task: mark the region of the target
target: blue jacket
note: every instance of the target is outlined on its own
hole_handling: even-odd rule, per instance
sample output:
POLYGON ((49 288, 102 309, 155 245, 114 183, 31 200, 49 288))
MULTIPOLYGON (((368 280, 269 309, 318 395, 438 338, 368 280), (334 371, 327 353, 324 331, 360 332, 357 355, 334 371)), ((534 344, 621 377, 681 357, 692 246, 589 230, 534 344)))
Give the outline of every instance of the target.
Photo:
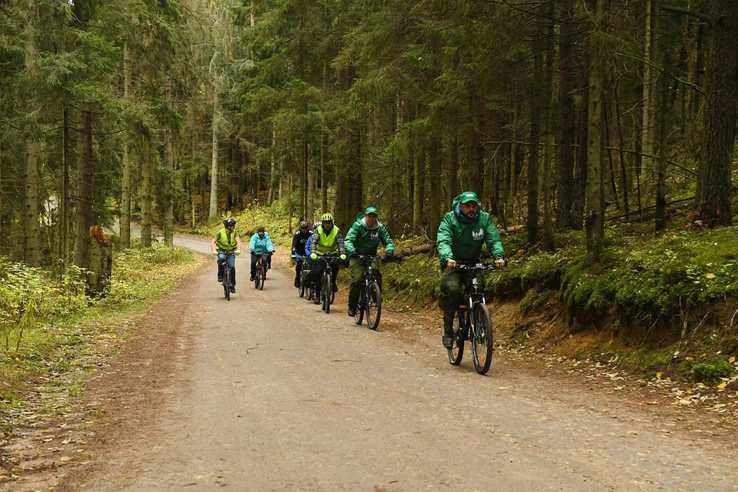
POLYGON ((251 253, 257 254, 274 253, 274 248, 271 239, 267 233, 265 233, 263 238, 260 238, 258 234, 254 234, 251 239, 249 246, 251 253))
POLYGON ((312 241, 312 235, 311 235, 306 242, 305 247, 305 256, 309 256, 310 254, 310 245, 312 241))

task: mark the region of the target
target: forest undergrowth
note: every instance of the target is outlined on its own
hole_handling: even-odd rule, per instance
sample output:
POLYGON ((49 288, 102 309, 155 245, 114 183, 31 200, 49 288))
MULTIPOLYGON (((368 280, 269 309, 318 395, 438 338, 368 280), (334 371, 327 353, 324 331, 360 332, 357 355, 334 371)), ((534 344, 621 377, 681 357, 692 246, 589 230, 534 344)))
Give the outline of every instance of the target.
POLYGON ((8 261, 5 257, 0 257, 0 381, 0 413, 2 426, 8 431, 13 421, 12 410, 23 403, 37 380, 53 381, 45 391, 57 391, 52 387, 55 380, 68 393, 80 391, 80 379, 92 367, 85 367, 85 354, 113 354, 119 350, 135 324, 130 319, 132 314, 143 310, 175 287, 179 280, 193 272, 203 262, 182 248, 168 248, 155 243, 151 248, 132 248, 116 254, 109 288, 105 296, 95 299, 86 296, 83 272, 72 267, 63 279, 54 278, 48 271, 8 261))

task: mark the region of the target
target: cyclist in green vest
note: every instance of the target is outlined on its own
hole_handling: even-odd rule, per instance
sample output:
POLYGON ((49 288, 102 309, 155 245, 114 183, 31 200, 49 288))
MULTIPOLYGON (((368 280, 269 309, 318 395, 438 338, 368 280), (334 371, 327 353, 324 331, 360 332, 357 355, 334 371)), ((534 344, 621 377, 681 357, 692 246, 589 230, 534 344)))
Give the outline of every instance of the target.
MULTIPOLYGON (((320 256, 328 254, 335 254, 340 252, 340 260, 346 260, 346 251, 343 238, 338 227, 334 226, 333 216, 329 213, 326 213, 321 216, 321 226, 316 229, 313 234, 310 245, 310 257, 313 261, 313 281, 315 285, 315 295, 314 304, 320 304, 320 279, 325 269, 325 261, 315 261, 320 256)), ((332 289, 334 293, 338 291, 336 280, 339 269, 339 262, 338 258, 333 258, 330 262, 332 273, 332 289)))
MULTIPOLYGON (((377 211, 376 207, 368 207, 363 214, 358 215, 356 220, 347 234, 345 240, 346 248, 351 258, 350 263, 351 285, 349 290, 348 313, 350 317, 354 317, 360 293, 362 281, 368 269, 368 265, 365 261, 352 258, 357 255, 376 255, 380 240, 384 246, 385 257, 392 257, 395 245, 383 223, 378 222, 377 211)), ((381 274, 379 268, 379 262, 375 261, 372 266, 376 274, 380 290, 382 286, 381 274)))
POLYGON ((235 293, 236 278, 235 267, 235 257, 232 255, 227 255, 227 253, 234 253, 239 256, 241 252, 241 243, 239 235, 235 230, 236 221, 230 217, 223 221, 224 227, 217 232, 211 242, 212 255, 218 256, 218 282, 222 282, 224 273, 223 260, 227 258, 227 263, 231 270, 232 285, 230 287, 230 292, 235 293))

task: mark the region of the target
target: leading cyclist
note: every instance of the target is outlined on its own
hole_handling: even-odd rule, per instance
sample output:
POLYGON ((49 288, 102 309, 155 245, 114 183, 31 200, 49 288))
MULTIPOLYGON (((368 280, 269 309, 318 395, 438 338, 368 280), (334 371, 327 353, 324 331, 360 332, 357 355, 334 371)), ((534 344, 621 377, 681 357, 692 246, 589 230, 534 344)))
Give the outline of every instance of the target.
POLYGON ((227 262, 232 271, 231 280, 230 293, 235 293, 236 278, 235 265, 235 257, 226 253, 234 253, 239 256, 241 252, 241 243, 239 235, 235 230, 236 221, 232 218, 228 218, 223 221, 224 227, 217 232, 211 242, 212 255, 218 256, 218 282, 222 282, 224 274, 223 260, 227 258, 227 262))
MULTIPOLYGON (((320 256, 340 252, 340 258, 343 262, 346 258, 346 250, 343 238, 338 227, 334 225, 333 217, 330 213, 326 213, 321 216, 321 226, 314 231, 310 244, 310 257, 313 261, 313 265, 312 274, 315 287, 315 297, 313 302, 320 305, 321 283, 320 279, 325 269, 325 261, 315 261, 320 256)), ((339 263, 338 258, 331 258, 330 263, 332 272, 331 285, 333 292, 337 292, 338 288, 336 284, 336 280, 339 269, 339 263)))

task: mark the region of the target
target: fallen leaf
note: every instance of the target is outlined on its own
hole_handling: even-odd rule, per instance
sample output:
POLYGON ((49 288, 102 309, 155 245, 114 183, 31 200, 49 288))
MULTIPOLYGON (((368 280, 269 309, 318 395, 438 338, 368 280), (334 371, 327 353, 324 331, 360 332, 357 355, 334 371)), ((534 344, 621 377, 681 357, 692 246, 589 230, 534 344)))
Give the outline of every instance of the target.
POLYGON ((712 279, 716 277, 713 273, 706 273, 705 276, 705 278, 710 279, 712 279))

